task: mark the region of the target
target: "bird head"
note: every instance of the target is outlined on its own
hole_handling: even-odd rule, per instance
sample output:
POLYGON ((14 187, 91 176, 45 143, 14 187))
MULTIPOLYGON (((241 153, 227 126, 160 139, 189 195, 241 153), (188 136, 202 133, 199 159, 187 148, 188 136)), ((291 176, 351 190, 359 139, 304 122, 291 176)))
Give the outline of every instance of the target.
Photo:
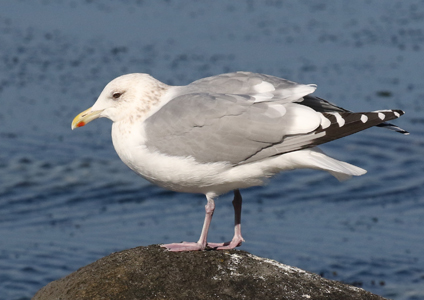
POLYGON ((71 129, 81 127, 98 118, 106 117, 114 122, 119 121, 128 117, 133 116, 141 117, 147 113, 151 106, 158 102, 162 94, 166 89, 166 85, 147 74, 136 73, 119 76, 107 84, 101 93, 94 105, 90 108, 80 113, 73 119, 71 129))

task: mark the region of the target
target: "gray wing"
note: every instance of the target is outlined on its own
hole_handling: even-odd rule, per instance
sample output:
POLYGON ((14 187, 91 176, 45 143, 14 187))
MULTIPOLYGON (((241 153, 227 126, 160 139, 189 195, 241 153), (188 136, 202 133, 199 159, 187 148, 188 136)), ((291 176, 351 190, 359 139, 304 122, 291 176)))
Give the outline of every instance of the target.
MULTIPOLYGON (((263 74, 248 72, 236 72, 212 76, 195 81, 184 88, 181 93, 195 93, 202 92, 232 94, 241 94, 248 95, 254 98, 256 102, 277 101, 281 103, 297 102, 312 108, 319 112, 340 112, 344 113, 349 111, 321 98, 315 96, 309 95, 316 89, 316 85, 311 84, 307 85, 299 84, 288 80, 273 76, 263 74)), ((377 126, 392 130, 404 134, 408 134, 408 132, 397 126, 387 122, 384 122, 375 126, 377 126)))
POLYGON ((146 146, 151 150, 172 156, 191 157, 201 163, 227 162, 234 164, 242 164, 265 159, 269 157, 318 145, 365 129, 372 126, 388 126, 395 131, 397 127, 386 122, 403 114, 401 110, 390 110, 365 113, 353 113, 320 98, 310 95, 315 89, 316 85, 303 85, 268 75, 245 72, 238 72, 214 76, 198 80, 184 87, 179 87, 171 100, 144 122, 147 139, 146 146))
POLYGON ((335 112, 319 112, 305 105, 298 103, 257 102, 250 96, 201 93, 180 96, 170 101, 145 121, 145 130, 147 137, 146 145, 151 151, 155 151, 172 156, 192 157, 197 161, 202 163, 227 162, 236 165, 265 159, 269 157, 318 145, 336 139, 398 117, 404 113, 398 110, 390 110, 367 113, 335 112))
MULTIPOLYGON (((201 92, 219 93, 230 94, 241 94, 248 95, 254 98, 256 102, 267 101, 276 101, 284 103, 293 102, 297 102, 312 108, 319 112, 340 112, 344 113, 350 111, 321 98, 309 95, 316 89, 316 85, 312 84, 305 85, 296 83, 285 79, 269 75, 247 72, 236 72, 213 76, 197 80, 190 84, 184 89, 186 93, 201 92)), ((384 122, 375 126, 377 126, 392 130, 404 134, 409 134, 406 130, 387 122, 384 122)))
POLYGON ((284 79, 273 76, 263 74, 247 72, 234 72, 205 78, 195 81, 185 87, 181 94, 202 93, 211 93, 245 95, 252 97, 255 102, 274 101, 278 101, 282 103, 297 101, 306 95, 310 94, 316 89, 316 85, 312 84, 306 85, 300 84, 284 79))
MULTIPOLYGON (((147 137, 146 145, 150 150, 173 156, 192 157, 201 163, 226 162, 239 165, 267 148, 281 143, 285 136, 306 134, 318 128, 321 120, 317 113, 310 108, 297 104, 282 104, 270 102, 256 102, 252 97, 245 95, 233 95, 201 93, 180 96, 170 101, 145 121, 145 129, 147 137)), ((284 151, 283 146, 279 151, 284 151)))

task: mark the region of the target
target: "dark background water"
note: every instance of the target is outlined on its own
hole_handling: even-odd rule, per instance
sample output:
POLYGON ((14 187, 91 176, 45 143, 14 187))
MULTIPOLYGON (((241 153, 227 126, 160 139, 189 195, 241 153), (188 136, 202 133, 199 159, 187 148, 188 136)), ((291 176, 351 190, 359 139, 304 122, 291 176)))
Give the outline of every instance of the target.
MULTIPOLYGON (((131 172, 116 156, 110 138, 110 120, 98 120, 81 129, 72 132, 69 125, 75 115, 92 105, 106 83, 115 77, 128 72, 146 72, 169 84, 182 85, 202 77, 237 70, 262 72, 304 83, 318 83, 316 94, 351 110, 362 111, 390 108, 404 109, 407 114, 395 122, 412 133, 407 137, 377 127, 321 147, 329 154, 367 169, 366 175, 341 184, 324 172, 302 170, 282 174, 273 179, 267 187, 244 190, 243 235, 246 240, 241 249, 320 274, 325 277, 356 285, 383 296, 395 299, 424 299, 424 157, 423 103, 424 93, 424 2, 408 0, 396 1, 371 0, 233 1, 161 1, 3 0, 0 6, 0 299, 28 299, 42 286, 112 252, 142 245, 198 239, 204 215, 205 196, 169 192, 151 185, 131 172)), ((228 240, 232 237, 233 215, 230 195, 223 195, 218 201, 210 235, 210 241, 228 240)))

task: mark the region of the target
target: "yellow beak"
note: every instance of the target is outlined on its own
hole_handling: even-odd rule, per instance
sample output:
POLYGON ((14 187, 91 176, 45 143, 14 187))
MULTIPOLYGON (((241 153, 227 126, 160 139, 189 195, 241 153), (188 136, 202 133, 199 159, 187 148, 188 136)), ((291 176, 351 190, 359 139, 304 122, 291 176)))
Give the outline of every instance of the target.
POLYGON ((72 130, 76 128, 77 127, 81 127, 94 120, 95 119, 99 118, 100 113, 104 110, 102 110, 92 111, 92 108, 90 108, 82 112, 75 117, 72 122, 72 127, 71 125, 72 130))

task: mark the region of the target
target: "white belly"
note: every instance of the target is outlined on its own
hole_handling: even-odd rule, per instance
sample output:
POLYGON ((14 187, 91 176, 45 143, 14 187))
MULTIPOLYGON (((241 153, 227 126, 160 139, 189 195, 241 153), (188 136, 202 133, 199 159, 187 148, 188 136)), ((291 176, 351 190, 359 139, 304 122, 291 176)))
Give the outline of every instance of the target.
POLYGON ((153 183, 167 189, 180 192, 199 193, 213 193, 218 195, 239 187, 245 187, 262 184, 262 180, 255 179, 247 180, 246 175, 240 176, 241 174, 235 176, 240 178, 234 178, 231 174, 234 169, 230 164, 224 163, 218 163, 202 164, 197 162, 191 157, 178 157, 170 156, 157 152, 150 151, 145 145, 145 135, 142 126, 132 128, 126 124, 122 128, 120 123, 114 123, 112 127, 112 139, 116 151, 123 162, 136 173, 153 183), (121 130, 125 127, 125 131, 121 130))
POLYGON ((340 180, 346 179, 353 175, 358 176, 363 174, 367 171, 344 162, 339 161, 327 156, 317 149, 313 148, 292 152, 251 163, 234 166, 228 163, 198 163, 191 157, 180 157, 170 156, 157 152, 150 151, 145 145, 145 137, 143 125, 139 123, 134 125, 126 123, 124 127, 120 122, 114 122, 112 128, 112 138, 115 149, 122 161, 135 172, 149 181, 166 189, 181 192, 198 193, 219 195, 234 189, 262 185, 265 179, 270 177, 281 171, 302 168, 310 168, 328 171, 340 180))

